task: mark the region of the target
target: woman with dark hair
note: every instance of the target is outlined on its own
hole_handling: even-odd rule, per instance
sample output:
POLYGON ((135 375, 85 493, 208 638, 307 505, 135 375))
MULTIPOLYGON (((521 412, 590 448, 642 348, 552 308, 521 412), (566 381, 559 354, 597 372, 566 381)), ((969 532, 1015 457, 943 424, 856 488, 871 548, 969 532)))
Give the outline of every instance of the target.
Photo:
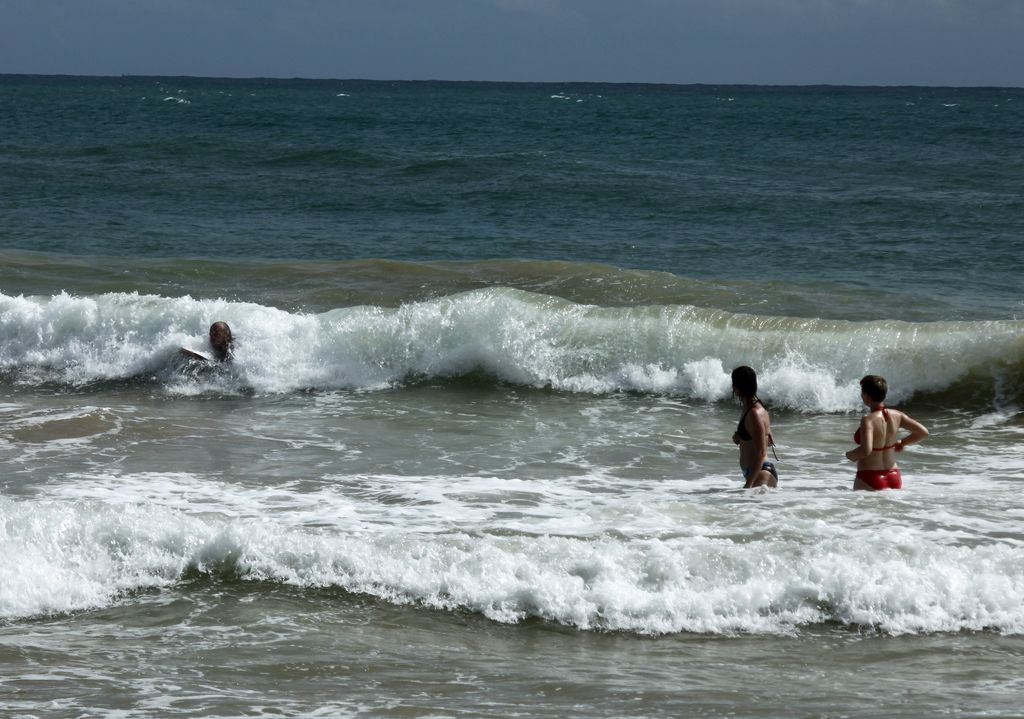
POLYGON ((925 427, 902 412, 887 408, 884 403, 887 393, 887 381, 882 377, 868 374, 860 382, 863 402, 870 410, 863 418, 853 440, 860 446, 845 453, 848 459, 857 463, 857 472, 853 490, 901 489, 902 479, 896 463, 896 453, 902 451, 905 446, 925 439, 930 434, 925 427), (898 441, 897 436, 901 428, 911 433, 898 441))
POLYGON ((732 439, 740 448, 740 465, 745 482, 744 489, 763 486, 776 487, 778 482, 778 473, 773 463, 768 461, 767 454, 769 447, 774 445, 771 433, 769 413, 757 396, 757 373, 750 367, 742 366, 732 370, 732 393, 741 399, 744 409, 732 439))

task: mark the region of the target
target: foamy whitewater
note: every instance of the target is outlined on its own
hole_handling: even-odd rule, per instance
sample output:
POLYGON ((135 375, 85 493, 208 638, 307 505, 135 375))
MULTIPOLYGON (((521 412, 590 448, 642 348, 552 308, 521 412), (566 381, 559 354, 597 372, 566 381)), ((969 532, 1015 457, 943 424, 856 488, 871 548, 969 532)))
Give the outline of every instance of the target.
POLYGON ((250 304, 113 293, 98 296, 0 297, 6 343, 0 352, 0 367, 17 377, 20 373, 77 386, 107 380, 163 380, 166 391, 186 394, 215 387, 284 394, 301 390, 372 389, 480 373, 509 384, 597 394, 621 391, 666 394, 713 402, 730 397, 729 371, 745 361, 757 361, 768 400, 794 410, 829 412, 855 409, 859 403, 858 379, 869 372, 885 375, 894 386, 891 402, 922 393, 972 389, 990 392, 996 408, 1020 401, 1019 378, 1024 357, 1024 321, 947 322, 847 321, 751 316, 689 306, 597 307, 508 288, 494 288, 392 307, 349 307, 318 314, 301 314, 250 304), (192 376, 176 382, 174 360, 181 346, 203 348, 206 336, 194 332, 212 316, 228 321, 237 334, 236 365, 197 384, 192 376))
POLYGON ((1024 685, 1024 295, 1020 292, 1024 99, 1014 90, 719 88, 0 77, 0 472, 0 715, 15 717, 888 717, 1019 717, 1024 685), (925 424, 932 435, 898 455, 904 490, 853 493, 854 466, 844 458, 863 412, 858 381, 870 372, 889 379, 889 403, 925 424), (731 369, 754 366, 776 443, 779 488, 744 491, 733 434, 742 409, 731 393, 731 369), (208 327, 226 320, 235 334, 233 362, 206 365, 185 359, 180 348, 209 352, 208 327))
MULTIPOLYGON (((1020 321, 930 323, 830 321, 756 317, 688 306, 603 308, 497 287, 389 308, 362 306, 304 315, 252 304, 124 294, 0 298, 1 366, 13 389, 50 384, 88 395, 88 406, 31 409, 17 401, 2 406, 7 461, 109 452, 138 443, 128 425, 158 423, 159 410, 104 407, 109 392, 151 395, 146 405, 225 393, 279 408, 275 422, 248 421, 227 440, 242 444, 238 431, 304 452, 303 462, 268 484, 244 470, 122 472, 99 461, 92 471, 61 474, 4 500, 4 555, 12 558, 0 603, 4 617, 16 618, 102 607, 138 589, 173 586, 188 571, 309 587, 335 587, 404 604, 473 611, 503 623, 537 617, 574 627, 642 633, 786 633, 825 622, 872 626, 888 632, 993 630, 1016 635, 1024 626, 1024 562, 1019 534, 1001 539, 991 520, 964 513, 973 493, 1006 502, 1007 521, 1018 515, 1013 464, 979 473, 1008 444, 1019 453, 1018 375, 1024 344, 1020 321), (556 391, 571 404, 519 427, 493 427, 504 445, 470 461, 452 447, 424 442, 413 475, 378 471, 393 451, 344 440, 350 403, 392 398, 375 413, 393 420, 408 412, 427 413, 418 431, 456 432, 461 423, 423 400, 435 383, 471 378, 494 386, 473 391, 492 404, 507 390, 543 407, 556 391), (851 470, 838 461, 857 406, 857 380, 870 368, 891 378, 899 393, 988 397, 989 411, 979 416, 926 409, 929 423, 949 426, 909 457, 910 490, 877 497, 847 496, 851 470), (745 356, 763 368, 764 399, 776 410, 786 491, 736 494, 727 438, 728 408, 729 371, 745 356), (233 365, 197 373, 181 365, 177 348, 206 346, 194 330, 212 316, 228 320, 239 337, 233 365), (836 438, 804 428, 834 424, 836 438), (563 464, 562 471, 530 471, 531 465, 563 464)), ((253 448, 249 461, 268 461, 266 450, 253 448)), ((188 409, 207 419, 209 401, 188 409)))

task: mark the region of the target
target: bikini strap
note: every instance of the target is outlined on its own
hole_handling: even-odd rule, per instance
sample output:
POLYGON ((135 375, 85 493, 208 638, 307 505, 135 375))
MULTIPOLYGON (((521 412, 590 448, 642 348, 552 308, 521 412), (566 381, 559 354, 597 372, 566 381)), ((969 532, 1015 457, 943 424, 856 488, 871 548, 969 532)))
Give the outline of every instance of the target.
POLYGON ((741 417, 740 422, 743 423, 746 417, 756 404, 760 403, 763 405, 759 399, 754 395, 753 399, 750 407, 746 408, 741 417))

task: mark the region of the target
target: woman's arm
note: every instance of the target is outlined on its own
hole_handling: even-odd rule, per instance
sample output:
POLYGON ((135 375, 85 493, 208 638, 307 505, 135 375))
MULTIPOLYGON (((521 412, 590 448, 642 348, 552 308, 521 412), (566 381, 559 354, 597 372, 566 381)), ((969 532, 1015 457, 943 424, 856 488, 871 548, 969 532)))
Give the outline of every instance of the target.
POLYGON ((897 442, 895 447, 896 451, 901 451, 906 446, 921 441, 929 436, 929 431, 921 424, 904 413, 900 412, 900 419, 899 428, 907 429, 910 434, 897 442))
POLYGON ((866 415, 862 418, 860 428, 861 444, 853 450, 848 451, 845 455, 850 461, 857 462, 871 455, 873 448, 873 426, 870 420, 870 415, 866 415))

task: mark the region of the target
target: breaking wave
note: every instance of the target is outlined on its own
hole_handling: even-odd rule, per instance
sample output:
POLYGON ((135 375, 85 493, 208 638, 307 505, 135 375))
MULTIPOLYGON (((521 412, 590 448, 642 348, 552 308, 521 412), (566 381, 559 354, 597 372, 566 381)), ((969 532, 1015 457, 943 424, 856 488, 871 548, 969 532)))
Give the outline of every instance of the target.
POLYGON ((932 322, 876 321, 862 322, 749 315, 685 305, 610 307, 578 304, 553 296, 507 288, 486 288, 393 307, 371 306, 345 307, 321 313, 292 312, 252 303, 122 293, 76 296, 63 293, 47 297, 0 296, 0 378, 15 383, 54 383, 78 386, 109 381, 153 381, 173 393, 246 390, 264 394, 311 390, 371 390, 425 381, 446 381, 472 376, 515 385, 584 393, 637 392, 665 394, 713 402, 729 396, 729 373, 734 366, 747 363, 760 371, 763 398, 776 405, 807 411, 848 411, 858 406, 857 379, 870 372, 888 377, 894 402, 941 392, 946 403, 974 403, 981 397, 996 404, 1019 404, 1024 390, 1024 320, 932 322), (204 348, 206 327, 214 319, 229 321, 236 335, 235 362, 223 371, 196 376, 181 372, 175 359, 180 346, 204 348))

